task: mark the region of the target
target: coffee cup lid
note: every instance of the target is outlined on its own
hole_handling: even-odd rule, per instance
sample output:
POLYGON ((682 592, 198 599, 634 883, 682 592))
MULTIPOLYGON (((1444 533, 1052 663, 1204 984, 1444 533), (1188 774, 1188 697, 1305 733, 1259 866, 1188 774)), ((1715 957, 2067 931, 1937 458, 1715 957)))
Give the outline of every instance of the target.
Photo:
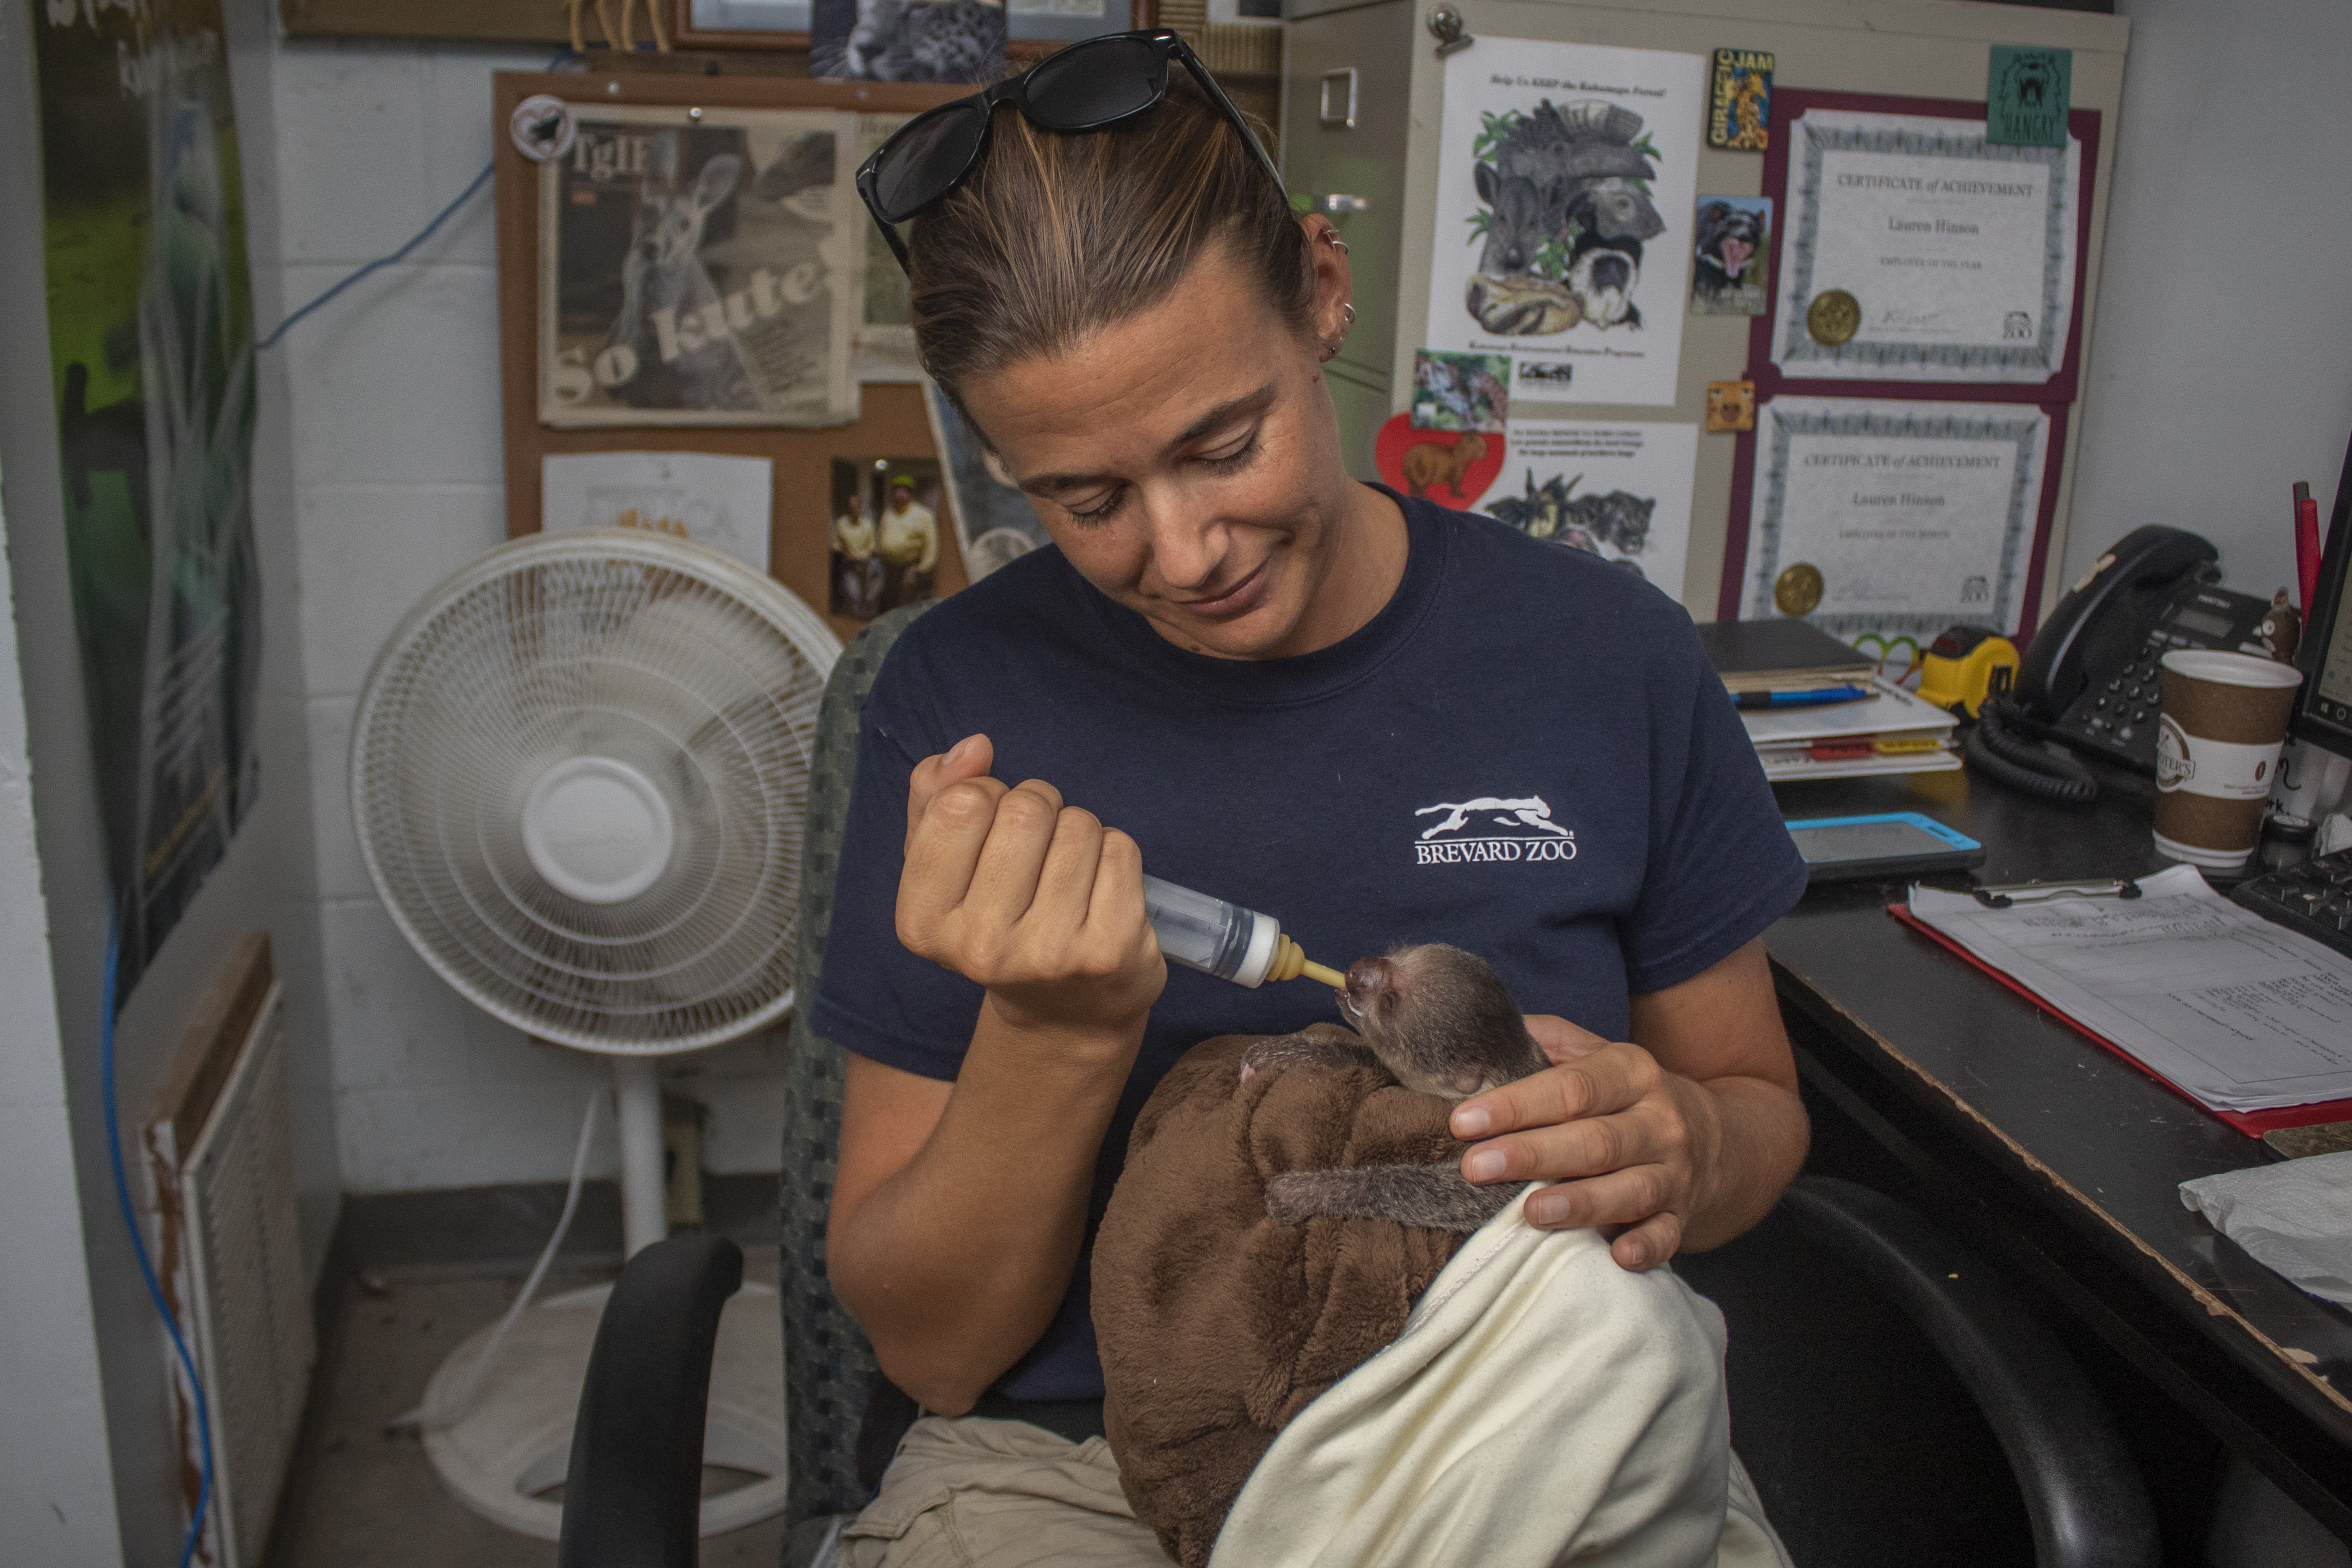
POLYGON ((2161 666, 2189 677, 2235 686, 2273 689, 2299 685, 2302 676, 2295 668, 2266 658, 2220 650, 2183 649, 2165 653, 2160 661, 2161 666))

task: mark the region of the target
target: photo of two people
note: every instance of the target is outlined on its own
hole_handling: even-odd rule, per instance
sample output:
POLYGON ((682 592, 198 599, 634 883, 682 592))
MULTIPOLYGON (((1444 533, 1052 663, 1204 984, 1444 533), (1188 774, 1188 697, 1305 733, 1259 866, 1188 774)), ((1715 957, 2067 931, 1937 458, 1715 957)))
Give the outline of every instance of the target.
POLYGON ((832 461, 830 567, 830 610, 834 614, 864 620, 907 603, 931 597, 940 549, 938 512, 941 498, 940 467, 934 458, 836 458, 832 461))

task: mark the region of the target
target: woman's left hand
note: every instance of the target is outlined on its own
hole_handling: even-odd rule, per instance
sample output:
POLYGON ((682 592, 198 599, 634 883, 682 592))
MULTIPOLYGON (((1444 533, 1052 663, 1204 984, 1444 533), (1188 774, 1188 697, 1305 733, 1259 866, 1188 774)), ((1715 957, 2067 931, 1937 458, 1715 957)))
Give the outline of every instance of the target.
POLYGON ((1454 1135, 1474 1145, 1462 1160, 1463 1176, 1476 1185, 1536 1180, 1559 1183, 1529 1194, 1524 1212, 1529 1223, 1542 1228, 1620 1228, 1611 1247, 1613 1259, 1628 1270, 1643 1270, 1669 1259, 1680 1249, 1691 1215, 1701 1207, 1719 1155, 1723 1126, 1715 1096, 1703 1085, 1667 1071, 1640 1044, 1603 1040, 1556 1016, 1529 1015, 1528 1031, 1554 1064, 1544 1071, 1465 1100, 1451 1114, 1454 1135))

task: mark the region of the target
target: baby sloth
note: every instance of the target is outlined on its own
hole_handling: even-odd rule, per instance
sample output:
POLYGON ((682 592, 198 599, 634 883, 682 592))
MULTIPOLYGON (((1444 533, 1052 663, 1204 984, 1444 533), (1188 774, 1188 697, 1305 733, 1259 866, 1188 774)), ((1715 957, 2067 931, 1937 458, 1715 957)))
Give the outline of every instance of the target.
MULTIPOLYGON (((1404 946, 1349 967, 1339 1009, 1360 1030, 1361 1040, 1330 1024, 1257 1043, 1242 1060, 1240 1079, 1283 1067, 1382 1067, 1405 1088, 1454 1101, 1530 1075, 1549 1065, 1499 976, 1483 959, 1449 945, 1404 946)), ((1520 1186, 1474 1186, 1449 1163, 1437 1165, 1384 1165, 1277 1174, 1266 1183, 1266 1210, 1278 1221, 1291 1225, 1321 1217, 1386 1218, 1414 1227, 1474 1231, 1517 1197, 1520 1186)))

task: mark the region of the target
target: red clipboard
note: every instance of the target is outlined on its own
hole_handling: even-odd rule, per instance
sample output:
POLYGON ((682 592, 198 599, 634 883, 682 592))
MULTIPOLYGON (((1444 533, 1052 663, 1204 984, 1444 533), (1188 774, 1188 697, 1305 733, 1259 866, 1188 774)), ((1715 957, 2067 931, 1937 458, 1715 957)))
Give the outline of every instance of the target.
POLYGON ((1916 917, 1906 902, 1887 905, 1887 913, 1907 926, 1932 940, 1971 966, 2164 1086, 2198 1109, 2218 1118, 2249 1136, 2259 1137, 2271 1131, 2352 1120, 2352 1098, 2247 1112, 2219 1110, 2205 1105, 2117 1045, 2091 1030, 2009 975, 1989 964, 1949 937, 1916 917))

